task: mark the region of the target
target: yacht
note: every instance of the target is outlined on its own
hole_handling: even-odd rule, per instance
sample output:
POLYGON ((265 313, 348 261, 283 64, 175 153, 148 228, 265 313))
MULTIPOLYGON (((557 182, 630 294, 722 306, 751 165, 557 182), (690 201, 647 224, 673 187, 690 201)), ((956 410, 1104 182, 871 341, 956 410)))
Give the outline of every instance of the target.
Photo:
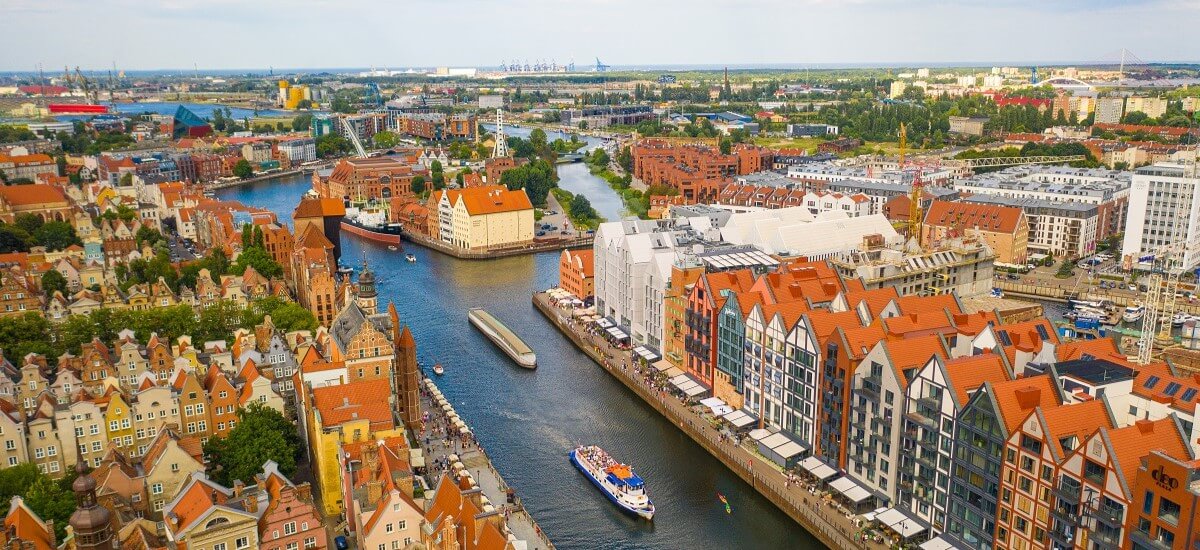
POLYGON ((1142 319, 1145 314, 1145 309, 1143 305, 1139 304, 1135 306, 1129 306, 1125 308, 1122 314, 1122 319, 1127 323, 1134 323, 1142 319))

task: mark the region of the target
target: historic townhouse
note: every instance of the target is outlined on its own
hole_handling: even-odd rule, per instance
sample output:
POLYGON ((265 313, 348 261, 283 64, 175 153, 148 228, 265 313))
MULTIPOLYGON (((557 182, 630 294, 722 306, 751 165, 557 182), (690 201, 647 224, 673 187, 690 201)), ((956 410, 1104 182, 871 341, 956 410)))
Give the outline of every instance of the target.
POLYGON ((23 415, 16 406, 4 399, 0 399, 0 467, 11 467, 27 461, 28 454, 26 444, 25 426, 23 420, 23 415))
POLYGON ((412 499, 413 477, 409 463, 409 450, 405 436, 396 436, 383 439, 343 445, 344 482, 343 487, 348 503, 349 530, 359 548, 372 549, 382 546, 386 548, 407 548, 420 540, 424 508, 412 499))
MULTIPOLYGON (((74 451, 80 459, 91 467, 97 467, 103 459, 108 448, 109 440, 105 424, 104 410, 83 391, 74 395, 74 400, 65 407, 60 406, 55 415, 58 428, 57 434, 63 449, 69 452, 74 451)), ((68 454, 67 461, 73 456, 68 454)))

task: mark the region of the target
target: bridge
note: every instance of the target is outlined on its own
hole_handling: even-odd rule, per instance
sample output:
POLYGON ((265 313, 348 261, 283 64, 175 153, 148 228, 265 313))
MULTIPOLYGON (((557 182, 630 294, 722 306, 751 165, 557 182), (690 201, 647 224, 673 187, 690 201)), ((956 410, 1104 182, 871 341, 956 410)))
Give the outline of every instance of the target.
POLYGON ((1047 155, 1045 156, 1009 157, 992 157, 969 159, 960 159, 956 161, 963 163, 962 165, 970 168, 993 167, 1012 166, 1030 164, 1055 164, 1087 160, 1084 155, 1075 155, 1053 156, 1047 155))

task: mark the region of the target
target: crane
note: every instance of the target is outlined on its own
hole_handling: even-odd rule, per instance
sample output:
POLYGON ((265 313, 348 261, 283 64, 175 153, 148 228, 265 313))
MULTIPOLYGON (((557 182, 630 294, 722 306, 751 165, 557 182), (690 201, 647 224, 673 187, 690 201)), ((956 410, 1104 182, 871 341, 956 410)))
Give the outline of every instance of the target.
MULTIPOLYGON (((920 167, 914 174, 910 195, 909 217, 907 227, 909 238, 916 238, 918 246, 921 244, 922 210, 920 203, 922 196, 921 191, 922 187, 920 167)), ((898 162, 900 171, 903 175, 905 168, 905 157, 907 141, 905 124, 901 123, 899 127, 899 157, 898 162)))
POLYGON ((85 99, 88 103, 98 103, 96 91, 92 89, 91 82, 83 75, 78 66, 75 69, 75 73, 74 80, 80 85, 83 90, 85 99))
MULTIPOLYGON (((1155 343, 1159 341, 1172 342, 1171 331, 1180 277, 1184 269, 1183 261, 1187 251, 1188 241, 1186 235, 1179 235, 1179 222, 1172 224, 1171 235, 1166 244, 1152 250, 1151 261, 1151 271, 1143 301, 1145 309, 1141 335, 1138 342, 1137 363, 1144 365, 1151 362, 1155 343)), ((1181 193, 1179 199, 1186 195, 1191 196, 1195 193, 1197 165, 1200 160, 1200 148, 1193 149, 1193 158, 1189 167, 1185 168, 1185 178, 1190 181, 1184 184, 1185 192, 1181 193)), ((1186 212, 1180 212, 1180 204, 1183 200, 1174 200, 1171 205, 1175 220, 1186 219, 1186 212)))

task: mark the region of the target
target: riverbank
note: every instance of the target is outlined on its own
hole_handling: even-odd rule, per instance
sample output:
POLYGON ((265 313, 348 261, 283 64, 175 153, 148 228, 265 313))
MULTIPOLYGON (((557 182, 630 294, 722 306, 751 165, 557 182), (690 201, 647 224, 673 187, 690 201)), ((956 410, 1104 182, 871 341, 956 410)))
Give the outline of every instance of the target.
POLYGON ((705 419, 691 410, 672 396, 649 386, 639 378, 639 372, 630 365, 630 352, 609 347, 605 341, 592 335, 557 313, 544 292, 535 292, 532 298, 533 306, 581 351, 699 445, 825 545, 831 548, 877 548, 865 544, 856 537, 857 527, 845 516, 797 483, 792 482, 776 466, 721 436, 720 432, 705 419))
POLYGON ((425 484, 435 490, 441 474, 454 476, 465 470, 489 501, 504 518, 510 532, 519 539, 527 542, 529 550, 554 550, 555 546, 500 475, 472 431, 460 418, 431 379, 425 377, 420 392, 421 405, 425 413, 422 432, 417 437, 426 458, 425 484))
POLYGON ((569 249, 593 247, 594 236, 586 236, 573 239, 558 239, 551 241, 535 241, 529 245, 475 251, 453 246, 434 238, 410 232, 405 230, 402 234, 404 240, 458 259, 473 260, 485 260, 532 254, 569 249))

